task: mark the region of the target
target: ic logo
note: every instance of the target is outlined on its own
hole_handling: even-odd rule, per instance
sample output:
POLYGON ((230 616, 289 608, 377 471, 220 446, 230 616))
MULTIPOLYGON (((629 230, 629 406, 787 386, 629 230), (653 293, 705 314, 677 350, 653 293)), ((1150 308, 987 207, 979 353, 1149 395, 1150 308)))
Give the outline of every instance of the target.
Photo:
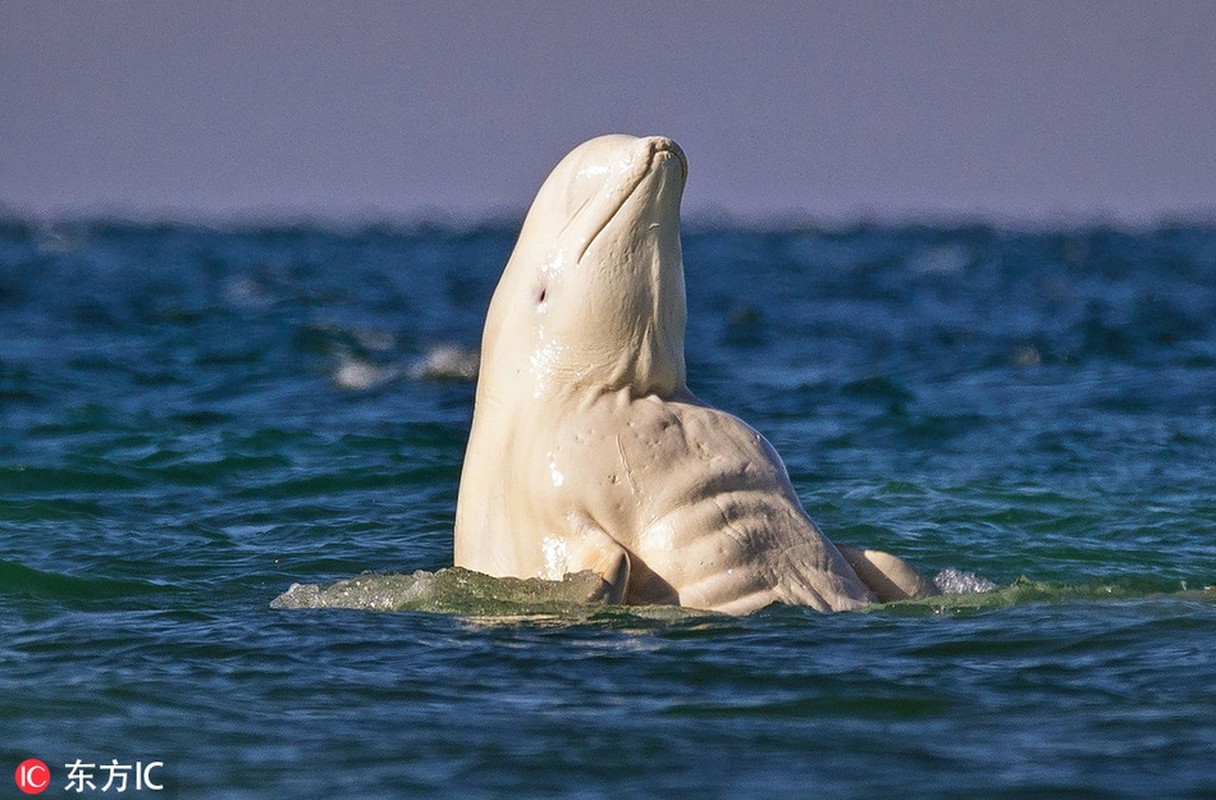
POLYGON ((51 778, 48 766, 42 760, 31 758, 22 762, 17 768, 15 775, 16 784, 23 793, 33 795, 40 794, 49 786, 51 778))

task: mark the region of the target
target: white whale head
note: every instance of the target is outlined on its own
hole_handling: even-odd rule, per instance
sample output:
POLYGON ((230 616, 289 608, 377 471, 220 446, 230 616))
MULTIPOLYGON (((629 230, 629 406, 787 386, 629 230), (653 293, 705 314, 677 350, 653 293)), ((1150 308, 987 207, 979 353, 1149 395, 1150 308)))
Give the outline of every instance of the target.
POLYGON ((483 340, 479 395, 498 399, 524 392, 535 399, 568 389, 602 387, 668 396, 685 386, 684 341, 686 318, 685 292, 679 230, 679 207, 688 167, 681 149, 669 138, 606 135, 579 145, 558 164, 538 192, 490 305, 483 340))

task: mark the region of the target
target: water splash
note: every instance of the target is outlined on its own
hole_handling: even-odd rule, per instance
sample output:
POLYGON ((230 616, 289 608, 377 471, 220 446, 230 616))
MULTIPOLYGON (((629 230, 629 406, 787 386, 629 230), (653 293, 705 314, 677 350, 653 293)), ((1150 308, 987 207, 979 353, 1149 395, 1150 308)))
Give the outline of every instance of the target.
POLYGON ((412 365, 409 370, 410 377, 416 380, 445 381, 476 381, 479 367, 479 351, 456 344, 438 344, 433 347, 419 360, 412 365))
POLYGON ((315 584, 295 584, 269 604, 275 609, 340 608, 382 611, 426 611, 468 614, 514 614, 532 612, 552 613, 600 603, 605 595, 607 586, 600 577, 588 571, 565 575, 561 580, 498 578, 461 568, 455 567, 431 572, 420 570, 410 574, 383 574, 370 572, 323 587, 315 584))
POLYGON ((379 387, 397 378, 400 374, 398 370, 391 368, 383 368, 369 362, 354 358, 344 358, 332 374, 332 380, 339 388, 354 390, 365 390, 379 387))
POLYGON ((953 595, 976 594, 990 592, 998 588, 997 584, 976 574, 962 571, 952 567, 948 567, 939 572, 933 579, 933 583, 943 595, 953 595))
MULTIPOLYGON (((715 614, 707 611, 669 606, 608 607, 604 602, 608 585, 590 570, 566 575, 559 580, 500 578, 456 567, 431 572, 422 570, 409 574, 367 572, 326 586, 296 583, 270 603, 272 609, 350 609, 376 611, 422 611, 492 618, 551 616, 574 621, 613 610, 636 616, 676 619, 715 614)), ((1023 576, 1003 587, 983 577, 949 567, 933 578, 942 595, 928 598, 869 606, 867 612, 891 611, 934 614, 1001 608, 1025 603, 1133 599, 1157 596, 1141 588, 1103 581, 1074 585, 1035 581, 1023 576)), ((1169 596, 1203 600, 1216 599, 1216 589, 1207 586, 1203 591, 1179 592, 1169 596)))

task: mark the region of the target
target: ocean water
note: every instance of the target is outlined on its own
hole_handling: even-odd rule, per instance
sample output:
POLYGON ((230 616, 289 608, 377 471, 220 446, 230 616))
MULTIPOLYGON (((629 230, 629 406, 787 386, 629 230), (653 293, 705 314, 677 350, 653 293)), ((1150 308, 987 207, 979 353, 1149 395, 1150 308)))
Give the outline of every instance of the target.
MULTIPOLYGON (((7 776, 31 756, 51 767, 50 796, 74 795, 68 764, 158 764, 146 797, 652 796, 731 797, 1216 797, 1216 298, 1216 228, 1009 230, 985 227, 695 228, 686 231, 689 386, 705 400, 740 415, 775 443, 809 512, 833 540, 893 550, 931 574, 991 581, 998 589, 839 615, 775 606, 743 619, 662 609, 579 606, 558 595, 504 594, 450 574, 452 519, 474 388, 468 374, 486 305, 514 239, 514 227, 186 226, 91 222, 0 222, 0 756, 2 796, 22 796, 7 776), (396 611, 270 607, 294 583, 325 585, 371 572, 362 580, 423 581, 426 600, 396 611)), ((100 765, 84 794, 103 797, 100 765)))

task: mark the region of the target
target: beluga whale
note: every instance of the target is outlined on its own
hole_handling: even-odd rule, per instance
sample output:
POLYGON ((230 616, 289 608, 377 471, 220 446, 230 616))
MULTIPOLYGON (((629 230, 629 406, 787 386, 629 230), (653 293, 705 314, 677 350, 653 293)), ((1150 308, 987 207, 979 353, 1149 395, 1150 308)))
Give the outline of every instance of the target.
POLYGON ((895 555, 830 542, 803 509, 778 453, 762 436, 737 417, 699 401, 686 386, 684 347, 687 311, 678 214, 689 165, 679 145, 663 136, 606 135, 582 143, 560 161, 536 195, 489 306, 484 330, 472 426, 460 480, 454 534, 454 565, 494 576, 557 580, 589 569, 602 579, 601 599, 622 604, 667 604, 742 615, 776 603, 801 605, 824 611, 857 609, 869 604, 936 594, 932 583, 895 555))

